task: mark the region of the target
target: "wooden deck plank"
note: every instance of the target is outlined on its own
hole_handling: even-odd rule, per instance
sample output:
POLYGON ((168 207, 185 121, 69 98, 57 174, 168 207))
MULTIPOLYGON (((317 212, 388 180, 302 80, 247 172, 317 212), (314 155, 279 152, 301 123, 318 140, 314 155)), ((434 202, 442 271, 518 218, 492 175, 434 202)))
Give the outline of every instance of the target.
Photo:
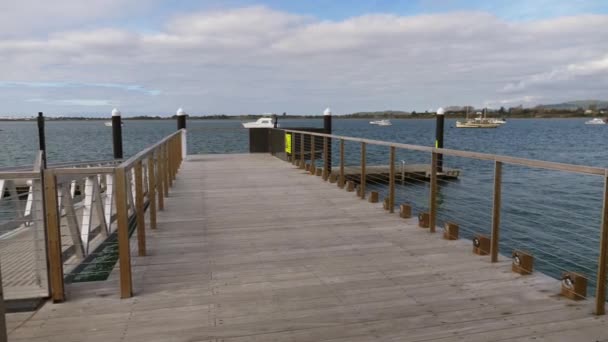
POLYGON ((559 282, 541 274, 524 277, 511 273, 509 259, 491 264, 489 258, 472 255, 470 241, 445 241, 439 235, 417 228, 415 220, 404 220, 331 184, 268 155, 209 155, 189 157, 182 167, 165 203, 165 210, 158 213, 156 230, 147 230, 147 257, 133 257, 134 298, 119 300, 117 269, 105 282, 69 285, 67 303, 46 305, 19 327, 13 323, 10 338, 16 341, 219 341, 226 342, 249 341, 469 341, 545 339, 569 337, 580 341, 608 339, 608 329, 600 330, 606 319, 592 317, 590 301, 572 302, 554 295, 559 291, 559 282))

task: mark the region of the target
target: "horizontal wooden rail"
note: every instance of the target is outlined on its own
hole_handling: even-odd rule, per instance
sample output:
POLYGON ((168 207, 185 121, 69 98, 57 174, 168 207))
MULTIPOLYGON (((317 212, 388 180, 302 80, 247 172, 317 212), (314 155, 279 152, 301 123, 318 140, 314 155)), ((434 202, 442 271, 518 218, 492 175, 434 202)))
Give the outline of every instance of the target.
POLYGON ((92 168, 86 167, 88 168, 58 168, 52 169, 59 175, 76 175, 89 176, 101 174, 109 174, 114 172, 115 167, 90 167, 92 168))
POLYGON ((481 160, 485 160, 501 162, 505 164, 519 165, 523 166, 576 173, 603 176, 607 169, 598 167, 544 161, 499 155, 450 149, 423 146, 390 142, 368 139, 328 134, 284 129, 285 132, 304 134, 314 136, 342 139, 345 141, 350 141, 363 143, 380 146, 385 146, 417 151, 433 153, 481 160))
MULTIPOLYGON (((122 159, 113 159, 109 160, 102 160, 80 161, 73 161, 65 162, 49 163, 46 168, 66 168, 83 167, 109 165, 117 165, 123 161, 122 159)), ((30 170, 34 167, 33 163, 28 165, 23 165, 11 167, 0 167, 0 173, 5 172, 23 171, 30 170)))
POLYGON ((139 161, 146 158, 146 157, 154 152, 159 146, 163 145, 175 137, 182 134, 182 129, 175 132, 164 138, 160 141, 149 147, 140 152, 124 161, 119 165, 120 167, 129 168, 139 161))
POLYGON ((38 179, 42 176, 40 176, 40 172, 31 172, 33 171, 23 172, 20 171, 16 172, 0 172, 0 179, 8 180, 25 179, 38 179))

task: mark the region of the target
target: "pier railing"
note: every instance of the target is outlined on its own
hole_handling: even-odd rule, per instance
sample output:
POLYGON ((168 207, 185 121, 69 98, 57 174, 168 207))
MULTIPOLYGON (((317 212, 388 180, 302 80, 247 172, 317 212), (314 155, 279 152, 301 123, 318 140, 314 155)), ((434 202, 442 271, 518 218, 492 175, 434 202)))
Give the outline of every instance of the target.
POLYGON ((502 256, 507 256, 519 273, 526 274, 538 270, 562 281, 562 294, 573 299, 585 299, 588 287, 595 292, 595 313, 605 314, 608 254, 608 172, 605 168, 560 163, 467 151, 414 145, 286 129, 274 129, 271 133, 271 154, 291 162, 301 169, 355 193, 359 198, 380 203, 390 214, 398 210, 402 218, 418 216, 419 225, 435 233, 440 226, 445 239, 453 240, 463 237, 473 240, 475 253, 489 256, 490 262, 509 262, 502 256))
MULTIPOLYGON (((168 195, 182 160, 182 138, 183 130, 179 130, 126 160, 121 160, 53 165, 46 169, 40 168, 41 154, 33 171, 12 171, 0 172, 0 187, 8 192, 0 202, 13 217, 5 220, 5 230, 11 230, 0 238, 0 243, 23 246, 12 248, 1 245, 4 295, 10 298, 12 291, 22 287, 22 277, 36 277, 30 282, 37 286, 37 295, 41 297, 49 295, 56 303, 65 300, 65 281, 73 282, 106 279, 110 274, 118 258, 119 265, 120 291, 122 299, 133 295, 131 241, 138 256, 146 256, 146 212, 150 229, 156 229, 156 211, 164 209, 164 200, 168 195), (29 185, 29 193, 19 194, 16 189, 18 184, 29 185), (25 259, 24 255, 30 256, 31 260, 25 259)), ((17 292, 15 299, 35 296, 31 292, 20 296, 17 292)))
POLYGON ((72 281, 76 281, 108 277, 118 256, 121 298, 132 297, 133 291, 131 249, 131 235, 135 236, 133 247, 139 257, 146 256, 146 212, 150 229, 156 229, 156 211, 164 209, 164 200, 168 195, 182 160, 181 129, 117 165, 85 168, 60 168, 48 169, 45 173, 45 188, 51 195, 46 196, 47 226, 52 297, 56 302, 64 299, 63 281, 66 277, 72 281), (73 204, 73 194, 69 192, 70 184, 83 184, 85 203, 81 214, 70 208, 73 204), (73 248, 75 252, 67 257, 63 252, 67 248, 73 248))
POLYGON ((43 202, 42 181, 42 166, 43 153, 39 151, 33 166, 30 170, 8 171, 0 172, 0 267, 3 272, 3 287, 4 299, 9 300, 48 295, 48 289, 43 202))
MULTIPOLYGON (((3 284, 6 300, 18 300, 45 297, 49 295, 47 260, 43 180, 42 158, 44 153, 40 150, 33 165, 8 168, 1 168, 0 173, 0 188, 2 192, 0 199, 0 262, 5 271, 3 284)), ((80 238, 95 222, 98 226, 110 219, 101 221, 95 216, 101 212, 104 200, 108 197, 106 178, 99 174, 97 180, 93 177, 79 178, 64 182, 58 190, 58 205, 60 209, 60 217, 65 226, 62 235, 62 259, 71 261, 65 263, 65 269, 69 271, 86 257, 102 239, 98 238, 100 229, 94 229, 92 248, 85 249, 80 238)), ((120 164, 122 160, 103 160, 105 161, 68 162, 49 164, 48 168, 64 168, 79 169, 101 167, 112 167, 120 164)))

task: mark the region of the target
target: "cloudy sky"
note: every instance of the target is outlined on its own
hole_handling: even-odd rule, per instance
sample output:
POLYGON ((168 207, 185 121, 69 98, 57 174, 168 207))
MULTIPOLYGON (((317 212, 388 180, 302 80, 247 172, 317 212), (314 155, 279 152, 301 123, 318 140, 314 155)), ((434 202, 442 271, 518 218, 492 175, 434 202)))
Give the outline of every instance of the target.
POLYGON ((186 1, 140 0, 54 0, 52 5, 43 6, 39 0, 0 1, 0 114, 32 115, 40 110, 52 115, 109 114, 113 107, 119 107, 124 115, 151 114, 170 115, 180 106, 193 115, 276 112, 315 114, 330 106, 338 113, 373 110, 426 110, 448 105, 503 106, 530 105, 580 99, 608 99, 608 2, 604 0, 462 0, 374 1, 310 0, 306 1, 190 0, 186 1))

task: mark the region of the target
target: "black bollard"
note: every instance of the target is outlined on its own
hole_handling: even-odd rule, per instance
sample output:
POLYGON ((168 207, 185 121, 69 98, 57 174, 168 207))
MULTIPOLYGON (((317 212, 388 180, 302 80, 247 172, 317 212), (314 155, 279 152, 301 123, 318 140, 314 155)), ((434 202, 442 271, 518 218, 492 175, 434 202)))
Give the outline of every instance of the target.
POLYGON ((186 127, 187 115, 182 108, 179 108, 176 113, 177 117, 177 129, 180 130, 184 130, 184 132, 182 132, 181 140, 182 148, 182 158, 185 159, 187 155, 187 144, 186 127))
MULTIPOLYGON (((327 134, 332 134, 332 113, 330 108, 326 108, 326 109, 323 114, 324 118, 324 133, 327 134)), ((331 172, 332 158, 332 142, 331 138, 328 138, 328 145, 327 166, 326 168, 328 176, 331 172)))
POLYGON ((114 159, 123 159, 122 132, 122 125, 121 112, 116 109, 112 109, 112 125, 113 145, 114 159))
POLYGON ((177 112, 177 130, 186 129, 186 115, 182 108, 179 108, 177 112))
MULTIPOLYGON (((438 108, 436 115, 436 135, 435 148, 443 148, 444 129, 445 113, 443 108, 438 108)), ((443 166, 442 154, 437 154, 437 172, 443 172, 442 166, 443 166)))
POLYGON ((42 112, 38 112, 37 123, 38 128, 39 144, 39 151, 43 151, 42 158, 42 168, 46 169, 47 166, 46 153, 45 128, 45 120, 42 112))

